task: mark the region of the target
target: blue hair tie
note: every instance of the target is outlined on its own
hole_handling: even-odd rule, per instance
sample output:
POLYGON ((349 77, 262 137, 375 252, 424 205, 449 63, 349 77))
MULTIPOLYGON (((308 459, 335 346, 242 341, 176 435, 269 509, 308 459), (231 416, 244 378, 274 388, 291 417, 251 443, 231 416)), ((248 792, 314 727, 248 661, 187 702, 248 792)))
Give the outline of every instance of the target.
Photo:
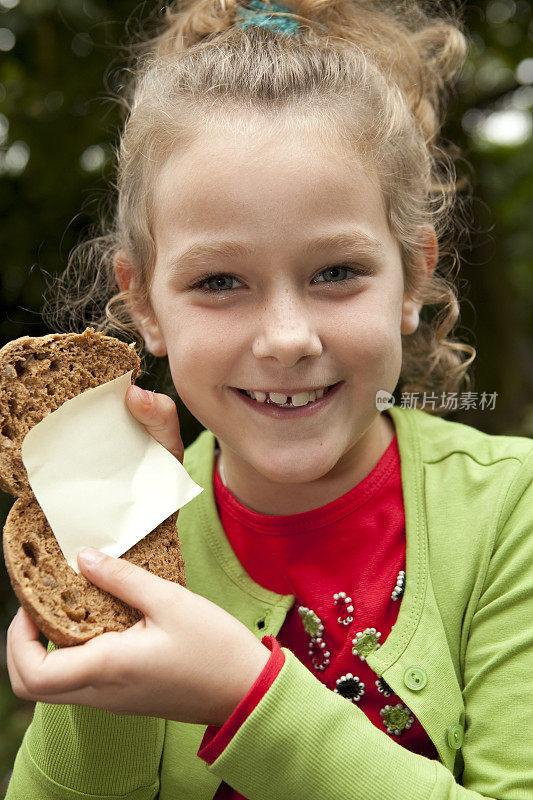
POLYGON ((248 0, 249 9, 239 5, 237 10, 235 26, 244 29, 252 25, 268 28, 289 35, 301 35, 300 26, 297 21, 286 16, 272 16, 272 12, 277 12, 285 15, 294 13, 291 9, 278 3, 273 0, 268 4, 259 0, 248 0))

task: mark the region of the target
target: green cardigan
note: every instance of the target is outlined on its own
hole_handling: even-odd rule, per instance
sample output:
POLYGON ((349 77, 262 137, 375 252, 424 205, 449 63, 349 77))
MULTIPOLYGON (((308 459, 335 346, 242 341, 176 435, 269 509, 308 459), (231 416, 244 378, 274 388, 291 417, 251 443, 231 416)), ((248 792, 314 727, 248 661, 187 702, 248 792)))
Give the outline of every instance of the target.
MULTIPOLYGON (((286 662, 272 686, 212 767, 196 756, 206 727, 147 717, 121 716, 88 707, 38 704, 18 754, 5 800, 70 800, 86 798, 126 798, 130 800, 209 800, 223 779, 251 800, 477 800, 484 796, 501 800, 533 800, 533 780, 531 687, 533 678, 533 442, 521 437, 493 436, 416 410, 393 408, 390 412, 398 435, 406 522, 406 587, 396 623, 381 648, 366 661, 416 715, 438 750, 440 762, 412 753, 369 721, 361 709, 328 689, 284 647, 286 662)), ((206 490, 180 511, 178 525, 185 560, 187 587, 215 602, 246 624, 259 637, 278 633, 295 597, 278 595, 254 583, 238 562, 219 523, 213 496, 212 476, 215 440, 212 432, 204 431, 186 451, 185 468, 206 490)))

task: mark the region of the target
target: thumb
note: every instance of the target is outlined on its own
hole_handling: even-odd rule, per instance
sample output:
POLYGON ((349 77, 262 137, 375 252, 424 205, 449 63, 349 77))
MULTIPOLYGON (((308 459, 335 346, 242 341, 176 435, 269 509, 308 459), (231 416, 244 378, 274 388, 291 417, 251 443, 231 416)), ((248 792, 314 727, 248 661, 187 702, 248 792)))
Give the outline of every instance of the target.
POLYGON ((122 558, 115 558, 95 549, 83 547, 78 551, 77 558, 79 566, 84 576, 92 583, 142 612, 146 616, 153 619, 160 608, 169 601, 167 581, 132 563, 122 558))
POLYGON ((150 435, 180 461, 183 463, 184 447, 181 437, 176 403, 167 395, 148 391, 148 399, 143 401, 142 396, 138 393, 145 391, 134 385, 130 385, 126 393, 126 406, 135 419, 142 424, 150 435))

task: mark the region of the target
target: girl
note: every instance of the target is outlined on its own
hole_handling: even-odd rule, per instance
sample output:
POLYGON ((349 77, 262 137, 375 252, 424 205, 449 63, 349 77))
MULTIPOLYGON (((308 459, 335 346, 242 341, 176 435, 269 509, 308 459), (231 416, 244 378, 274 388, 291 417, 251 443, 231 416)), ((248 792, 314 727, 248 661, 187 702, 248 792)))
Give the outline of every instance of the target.
MULTIPOLYGON (((454 287, 439 258, 453 197, 453 167, 437 143, 443 95, 464 61, 465 41, 458 22, 428 13, 415 1, 298 0, 289 8, 259 1, 195 0, 185 7, 168 9, 165 24, 138 61, 127 95, 129 111, 119 151, 118 208, 113 229, 91 247, 103 247, 94 288, 109 280, 106 313, 98 329, 138 331, 151 354, 168 359, 175 390, 206 429, 184 454, 184 466, 205 491, 180 511, 178 523, 186 566, 187 590, 96 551, 80 552, 80 566, 87 579, 143 611, 144 619, 125 632, 104 634, 79 647, 43 650, 34 624, 20 609, 8 633, 8 665, 14 693, 38 703, 16 760, 7 798, 229 799, 522 800, 533 798, 530 686, 533 663, 533 538, 531 534, 533 447, 528 439, 490 435, 440 418, 444 398, 464 383, 475 351, 450 336, 459 313, 454 287), (389 402, 398 382, 406 395, 418 392, 424 408, 389 402), (422 305, 443 307, 421 319, 422 305)), ((139 396, 133 386, 126 395, 130 412, 179 459, 183 458, 176 407, 166 395, 139 396)))

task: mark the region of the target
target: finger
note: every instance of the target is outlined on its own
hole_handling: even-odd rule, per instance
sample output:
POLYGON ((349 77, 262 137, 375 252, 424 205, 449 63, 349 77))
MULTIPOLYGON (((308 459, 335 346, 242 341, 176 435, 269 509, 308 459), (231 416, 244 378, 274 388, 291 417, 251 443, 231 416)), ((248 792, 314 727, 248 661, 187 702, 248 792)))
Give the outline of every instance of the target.
POLYGON ((179 422, 176 405, 172 399, 164 394, 149 392, 149 402, 143 401, 137 394, 138 387, 131 385, 126 392, 126 405, 137 421, 144 425, 148 433, 161 444, 181 462, 183 461, 184 447, 181 439, 179 422))
POLYGON ((78 552, 78 563, 84 576, 94 584, 142 612, 147 617, 155 621, 159 618, 161 611, 167 608, 169 602, 175 601, 171 591, 179 588, 178 585, 165 580, 138 566, 122 558, 114 558, 91 548, 81 548, 78 552))
POLYGON ((9 627, 7 636, 8 644, 14 641, 18 643, 23 642, 25 646, 29 648, 29 652, 36 654, 41 659, 46 655, 46 651, 39 640, 40 629, 31 618, 24 608, 20 607, 13 619, 9 627))
POLYGON ((18 612, 8 629, 6 644, 6 659, 8 674, 13 693, 17 696, 27 699, 26 690, 17 665, 16 651, 13 644, 15 633, 15 628, 18 623, 19 617, 18 612))
MULTIPOLYGON (((89 696, 86 692, 95 692, 91 687, 107 674, 105 656, 102 656, 102 648, 98 649, 89 642, 84 645, 58 649, 48 653, 38 640, 39 630, 24 610, 20 609, 8 629, 7 646, 7 663, 9 676, 14 693, 23 699, 59 703, 69 703, 82 702, 75 699, 89 696)), ((104 634, 102 638, 113 634, 104 634)))
POLYGON ((13 620, 8 630, 6 651, 8 671, 13 690, 16 695, 28 700, 35 699, 35 695, 40 693, 41 687, 48 692, 54 692, 54 682, 51 678, 50 671, 45 663, 50 656, 39 640, 39 629, 24 609, 20 608, 13 620))
POLYGON ((38 628, 20 606, 7 631, 6 654, 6 659, 9 677, 14 693, 18 696, 23 697, 26 689, 18 668, 17 664, 20 658, 18 641, 38 640, 38 628))

